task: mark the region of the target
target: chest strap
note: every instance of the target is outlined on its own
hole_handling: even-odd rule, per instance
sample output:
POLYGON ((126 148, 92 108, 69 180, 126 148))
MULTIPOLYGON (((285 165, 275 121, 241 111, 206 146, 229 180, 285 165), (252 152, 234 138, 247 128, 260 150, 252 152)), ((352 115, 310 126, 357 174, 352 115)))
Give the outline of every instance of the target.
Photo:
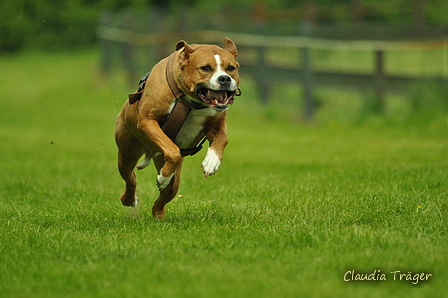
MULTIPOLYGON (((174 141, 179 132, 183 125, 188 115, 192 109, 188 102, 184 100, 175 98, 176 101, 173 108, 163 126, 162 125, 162 129, 169 138, 174 141)), ((206 139, 204 131, 201 131, 199 141, 192 148, 180 149, 181 156, 191 156, 195 154, 201 150, 206 139)))

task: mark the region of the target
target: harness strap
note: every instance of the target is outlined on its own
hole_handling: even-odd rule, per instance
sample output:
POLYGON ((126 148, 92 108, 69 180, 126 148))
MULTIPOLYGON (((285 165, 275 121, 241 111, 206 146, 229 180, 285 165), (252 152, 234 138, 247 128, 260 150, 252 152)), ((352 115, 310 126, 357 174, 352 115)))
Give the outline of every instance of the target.
MULTIPOLYGON (((192 109, 200 109, 207 108, 199 103, 187 101, 183 92, 178 86, 174 78, 172 70, 175 57, 175 52, 169 58, 166 69, 166 78, 169 86, 175 98, 174 106, 162 127, 162 130, 173 142, 179 132, 192 109)), ((131 105, 138 101, 140 101, 145 84, 150 72, 147 72, 140 80, 138 88, 136 92, 128 95, 129 101, 131 105)), ((181 156, 187 156, 195 154, 201 150, 206 139, 205 133, 202 132, 203 136, 194 147, 185 149, 181 148, 180 149, 181 156)))
POLYGON ((162 127, 162 129, 168 137, 172 140, 174 140, 184 123, 187 117, 191 110, 189 106, 182 100, 177 99, 172 110, 167 119, 162 127))

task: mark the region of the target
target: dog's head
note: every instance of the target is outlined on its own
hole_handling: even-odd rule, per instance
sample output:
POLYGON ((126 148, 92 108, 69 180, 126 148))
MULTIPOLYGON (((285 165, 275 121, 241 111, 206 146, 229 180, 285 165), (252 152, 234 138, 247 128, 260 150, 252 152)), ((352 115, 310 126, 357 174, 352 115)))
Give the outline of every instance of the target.
POLYGON ((238 72, 239 64, 236 60, 237 50, 233 41, 226 37, 222 48, 215 45, 189 45, 183 40, 178 42, 176 46, 176 51, 179 51, 179 62, 182 72, 182 76, 180 79, 183 85, 184 92, 196 101, 204 105, 209 106, 220 112, 227 110, 229 105, 234 102, 234 96, 239 95, 239 76, 238 72))

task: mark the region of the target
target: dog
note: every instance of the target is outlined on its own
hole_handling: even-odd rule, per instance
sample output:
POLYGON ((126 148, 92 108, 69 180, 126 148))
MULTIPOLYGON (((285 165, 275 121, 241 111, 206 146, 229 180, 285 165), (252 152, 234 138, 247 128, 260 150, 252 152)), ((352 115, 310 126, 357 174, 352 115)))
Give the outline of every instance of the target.
POLYGON ((130 95, 116 119, 115 130, 115 139, 118 149, 118 170, 126 185, 125 191, 120 198, 123 205, 134 207, 138 203, 136 192, 137 181, 134 169, 143 169, 153 160, 158 173, 156 181, 159 191, 159 195, 152 208, 152 216, 159 221, 165 218, 165 205, 173 199, 178 191, 183 160, 185 156, 192 155, 201 149, 205 140, 209 140, 209 147, 201 166, 205 177, 215 174, 219 169, 228 140, 226 119, 228 107, 241 92, 239 87, 240 81, 238 70, 240 66, 236 59, 238 52, 234 42, 225 37, 223 46, 189 44, 181 39, 175 46, 176 51, 156 64, 151 71, 140 82, 138 90, 130 95), (144 154, 146 159, 137 164, 144 154))

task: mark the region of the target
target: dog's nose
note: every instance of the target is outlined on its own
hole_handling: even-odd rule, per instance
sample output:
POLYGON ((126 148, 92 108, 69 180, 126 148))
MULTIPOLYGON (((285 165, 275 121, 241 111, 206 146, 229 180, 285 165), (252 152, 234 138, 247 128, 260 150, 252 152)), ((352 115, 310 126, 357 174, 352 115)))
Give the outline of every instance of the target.
POLYGON ((218 82, 223 86, 229 86, 231 83, 231 77, 227 75, 222 75, 218 77, 218 82))

